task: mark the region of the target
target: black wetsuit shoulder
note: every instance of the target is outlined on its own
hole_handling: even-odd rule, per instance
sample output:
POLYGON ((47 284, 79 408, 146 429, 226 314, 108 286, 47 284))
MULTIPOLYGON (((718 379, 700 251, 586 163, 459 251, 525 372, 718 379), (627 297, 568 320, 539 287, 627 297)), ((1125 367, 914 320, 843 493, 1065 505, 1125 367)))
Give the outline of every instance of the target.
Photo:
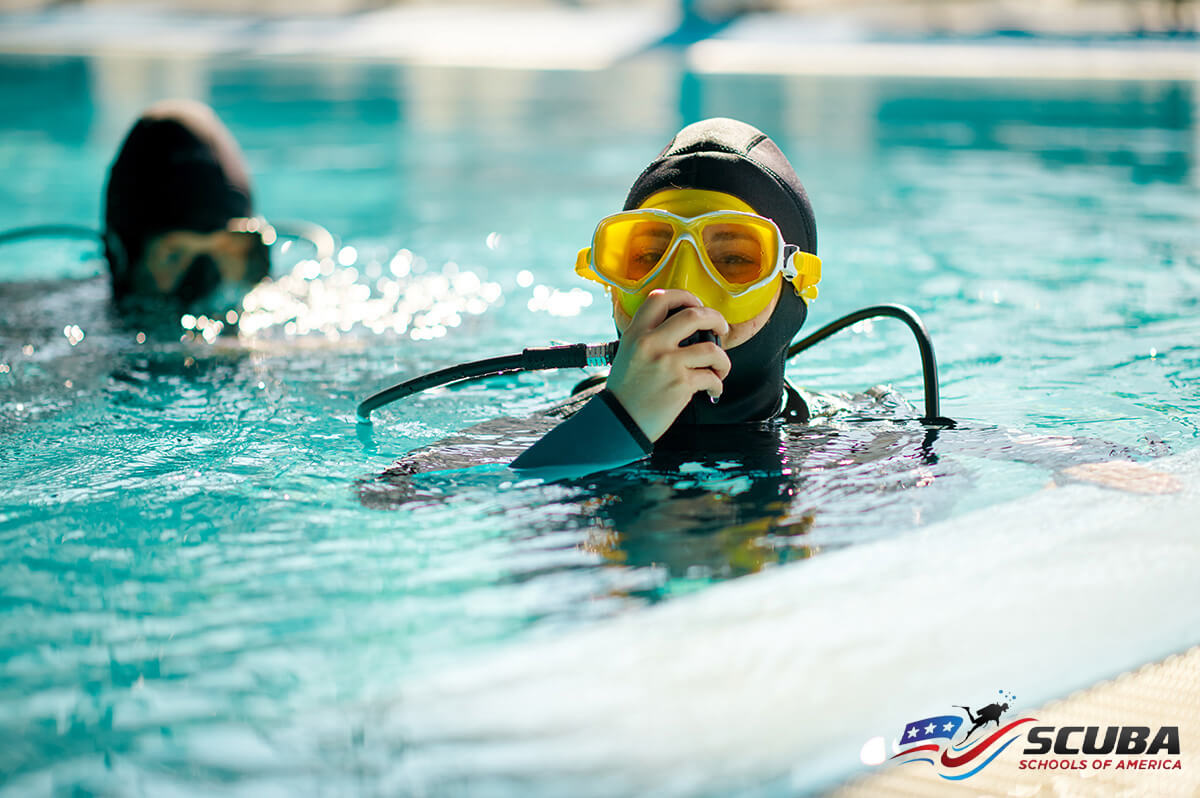
MULTIPOLYGON (((555 468, 597 470, 625 465, 653 454, 655 447, 602 382, 586 387, 546 411, 547 415, 565 420, 513 461, 512 466, 517 469, 555 468)), ((808 405, 796 389, 786 383, 778 411, 770 418, 758 423, 806 423, 810 417, 808 405)), ((667 445, 677 436, 666 435, 667 445)))
POLYGON ((512 462, 515 469, 580 468, 595 470, 620 466, 640 459, 651 453, 653 445, 612 392, 603 386, 597 386, 551 408, 547 414, 565 419, 512 462))

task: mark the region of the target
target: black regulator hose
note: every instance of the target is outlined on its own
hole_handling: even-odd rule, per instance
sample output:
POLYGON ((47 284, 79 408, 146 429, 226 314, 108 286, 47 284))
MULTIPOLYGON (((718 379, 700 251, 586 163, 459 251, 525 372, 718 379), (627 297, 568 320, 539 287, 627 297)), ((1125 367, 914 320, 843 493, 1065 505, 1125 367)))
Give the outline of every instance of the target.
POLYGON ((11 229, 0 232, 0 245, 26 239, 41 238, 76 238, 100 241, 101 237, 96 229, 82 225, 66 224, 46 224, 11 229))
POLYGON ((286 221, 273 221, 269 222, 275 230, 278 235, 289 238, 309 242, 315 250, 315 259, 319 261, 333 257, 337 250, 337 242, 333 235, 324 227, 316 223, 303 220, 288 220, 286 221))
MULTIPOLYGON (((375 409, 423 391, 451 383, 517 372, 563 368, 577 368, 610 365, 615 357, 619 341, 603 344, 578 344, 545 348, 528 348, 517 354, 504 355, 449 367, 413 378, 377 392, 364 399, 357 407, 357 419, 360 424, 370 424, 370 415, 375 409)), ((922 361, 926 413, 922 420, 926 423, 953 428, 955 422, 941 416, 935 357, 931 339, 919 316, 908 307, 897 304, 886 304, 861 309, 828 324, 788 348, 786 356, 790 358, 845 328, 865 319, 877 317, 897 318, 908 325, 916 337, 922 361)))
POLYGON ((449 367, 413 378, 377 392, 363 400, 357 407, 357 419, 359 423, 370 423, 370 415, 373 410, 419 392, 454 382, 526 371, 610 365, 616 353, 618 341, 603 344, 580 344, 543 348, 528 348, 517 354, 504 355, 449 367))
POLYGON ((891 317, 903 321, 912 331, 916 339, 920 354, 923 374, 925 414, 922 420, 930 424, 953 427, 953 420, 940 416, 940 403, 936 361, 932 341, 920 317, 909 307, 898 304, 884 304, 860 309, 827 324, 788 348, 786 355, 789 359, 838 332, 863 320, 878 317, 891 317))

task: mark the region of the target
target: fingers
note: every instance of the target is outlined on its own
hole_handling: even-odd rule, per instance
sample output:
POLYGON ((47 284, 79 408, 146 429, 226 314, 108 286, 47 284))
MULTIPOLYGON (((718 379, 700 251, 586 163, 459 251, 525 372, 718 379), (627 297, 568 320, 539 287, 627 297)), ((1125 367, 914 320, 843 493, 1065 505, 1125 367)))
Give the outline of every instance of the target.
POLYGON ((661 332, 665 339, 670 339, 669 345, 674 346, 698 330, 709 330, 722 337, 729 333, 729 323, 715 310, 703 306, 699 299, 689 292, 677 289, 659 289, 651 292, 634 317, 627 332, 632 332, 636 338, 661 332), (672 314, 678 308, 685 309, 672 314))
POLYGON ((689 370, 689 380, 691 391, 690 396, 700 392, 705 392, 715 402, 724 392, 723 377, 719 377, 711 368, 699 368, 689 370))
POLYGON ((729 325, 717 311, 705 307, 692 293, 681 290, 658 290, 651 292, 624 331, 608 381, 608 387, 650 440, 658 440, 696 393, 705 392, 715 401, 723 394, 723 381, 731 371, 730 358, 719 345, 706 341, 681 348, 680 342, 700 330, 710 330, 718 335, 728 335, 729 325))
POLYGON ((706 342, 684 347, 680 352, 681 362, 686 368, 710 370, 722 381, 727 378, 731 368, 731 362, 726 352, 717 345, 710 342, 706 342))
POLYGON ((660 326, 671 310, 678 307, 695 308, 704 307, 699 299, 689 292, 678 289, 656 289, 650 293, 633 318, 628 331, 635 331, 635 334, 644 334, 660 326))
POLYGON ((700 330, 710 331, 719 336, 726 336, 729 331, 729 325, 720 313, 710 308, 704 307, 691 307, 675 313, 663 322, 655 332, 661 332, 671 343, 677 346, 685 339, 700 330))
POLYGON ((729 325, 721 314, 711 308, 707 308, 690 292, 674 289, 652 291, 634 319, 639 328, 635 334, 641 347, 649 353, 657 351, 676 363, 676 368, 687 370, 683 378, 692 393, 704 391, 715 401, 723 392, 723 381, 731 371, 731 363, 727 354, 718 344, 707 342, 680 347, 680 342, 699 330, 710 330, 719 336, 728 335, 729 325), (653 326, 648 326, 652 321, 657 323, 653 326))

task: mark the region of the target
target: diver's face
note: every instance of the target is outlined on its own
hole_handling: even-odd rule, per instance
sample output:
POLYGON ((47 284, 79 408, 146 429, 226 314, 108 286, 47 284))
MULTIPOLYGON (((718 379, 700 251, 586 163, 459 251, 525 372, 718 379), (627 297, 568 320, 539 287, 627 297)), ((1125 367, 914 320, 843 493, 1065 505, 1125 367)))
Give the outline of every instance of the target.
POLYGON ((259 278, 252 263, 260 243, 254 236, 227 231, 203 233, 176 229, 150 238, 145 248, 143 257, 138 269, 141 284, 155 293, 167 295, 175 291, 184 277, 200 258, 206 257, 212 261, 221 282, 240 282, 259 278))
MULTIPOLYGON (((684 217, 691 218, 707 213, 728 210, 750 213, 758 213, 754 208, 735 196, 719 192, 702 190, 691 190, 684 192, 669 190, 651 195, 639 208, 664 210, 684 217)), ((725 350, 732 349, 753 337, 769 320, 777 304, 783 278, 776 280, 774 292, 769 301, 759 313, 747 320, 731 324, 729 333, 720 342, 725 350)), ((617 292, 613 290, 612 295, 614 323, 619 331, 623 334, 632 320, 631 316, 622 306, 617 292)), ((679 258, 698 258, 690 246, 679 246, 664 270, 669 274, 679 258)))
POLYGON ((145 246, 142 259, 133 267, 132 290, 136 295, 174 297, 187 307, 219 295, 234 293, 243 294, 266 275, 269 269, 269 255, 262 235, 243 231, 224 230, 206 233, 175 229, 152 237, 145 246))

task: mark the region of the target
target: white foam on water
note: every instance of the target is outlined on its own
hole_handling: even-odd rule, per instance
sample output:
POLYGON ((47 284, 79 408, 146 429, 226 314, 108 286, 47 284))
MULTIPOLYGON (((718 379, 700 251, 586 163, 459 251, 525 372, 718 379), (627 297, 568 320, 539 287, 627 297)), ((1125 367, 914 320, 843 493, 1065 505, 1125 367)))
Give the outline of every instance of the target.
POLYGON ((1169 495, 1136 495, 1080 483, 1044 491, 1022 500, 733 582, 550 639, 515 644, 455 667, 408 681, 378 703, 365 723, 366 755, 391 787, 413 790, 468 785, 475 794, 670 795, 715 794, 781 779, 793 789, 817 789, 861 770, 864 744, 881 735, 890 741, 909 719, 995 695, 1000 688, 1017 695, 1017 707, 1028 707, 1200 642, 1200 454, 1199 450, 1151 464, 1177 478, 1181 489, 1169 495))

